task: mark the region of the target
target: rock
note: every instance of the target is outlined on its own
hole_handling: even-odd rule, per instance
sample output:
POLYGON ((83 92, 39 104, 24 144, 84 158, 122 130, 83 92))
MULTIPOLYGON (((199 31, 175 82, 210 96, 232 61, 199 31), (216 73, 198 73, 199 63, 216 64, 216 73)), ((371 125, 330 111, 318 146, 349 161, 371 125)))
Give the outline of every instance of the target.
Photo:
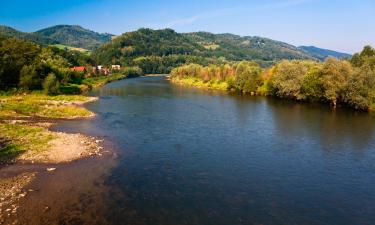
POLYGON ((48 173, 49 172, 52 172, 56 170, 56 168, 47 168, 48 173))

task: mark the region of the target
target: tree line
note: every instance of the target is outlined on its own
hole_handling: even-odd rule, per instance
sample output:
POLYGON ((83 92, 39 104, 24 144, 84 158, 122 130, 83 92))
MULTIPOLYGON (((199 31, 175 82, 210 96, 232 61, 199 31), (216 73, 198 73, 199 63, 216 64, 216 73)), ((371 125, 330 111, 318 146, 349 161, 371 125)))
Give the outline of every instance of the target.
POLYGON ((267 95, 302 101, 321 102, 330 104, 335 107, 338 105, 348 106, 360 110, 368 110, 375 106, 375 49, 369 46, 365 46, 363 51, 354 55, 351 60, 339 60, 335 58, 327 58, 324 62, 320 62, 308 60, 283 60, 268 68, 262 68, 256 62, 250 61, 245 61, 228 64, 203 66, 195 64, 190 64, 179 67, 172 70, 171 75, 172 79, 194 78, 208 82, 212 81, 227 82, 228 90, 247 94, 267 95))
MULTIPOLYGON (((95 60, 89 55, 76 51, 59 49, 51 46, 45 47, 28 41, 0 36, 0 91, 20 91, 44 90, 49 94, 57 94, 62 92, 71 90, 70 86, 76 89, 83 85, 86 73, 72 71, 69 69, 73 66, 87 66, 87 68, 96 65, 95 60)), ((138 68, 126 68, 121 72, 127 75, 141 75, 144 73, 138 68)), ((101 74, 95 74, 88 69, 92 76, 101 74)))

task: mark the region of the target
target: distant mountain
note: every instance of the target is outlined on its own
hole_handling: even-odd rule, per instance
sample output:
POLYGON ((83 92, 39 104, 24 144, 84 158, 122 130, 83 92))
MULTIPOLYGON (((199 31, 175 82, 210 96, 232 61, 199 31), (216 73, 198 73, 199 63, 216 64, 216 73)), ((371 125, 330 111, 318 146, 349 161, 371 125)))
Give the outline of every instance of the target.
POLYGON ((75 47, 93 50, 97 48, 101 45, 111 40, 113 35, 105 33, 106 34, 101 34, 81 27, 76 25, 58 25, 52 27, 46 28, 35 32, 35 34, 50 38, 57 41, 58 43, 70 46, 75 47))
POLYGON ((38 44, 45 45, 56 44, 59 42, 48 37, 43 36, 36 33, 32 33, 22 32, 10 27, 0 25, 0 34, 1 34, 6 37, 14 37, 20 39, 29 41, 34 42, 38 44))
POLYGON ((298 48, 314 57, 319 59, 322 60, 326 59, 328 57, 335 57, 339 59, 350 58, 352 55, 345 53, 334 51, 326 49, 319 48, 314 46, 300 46, 298 48))

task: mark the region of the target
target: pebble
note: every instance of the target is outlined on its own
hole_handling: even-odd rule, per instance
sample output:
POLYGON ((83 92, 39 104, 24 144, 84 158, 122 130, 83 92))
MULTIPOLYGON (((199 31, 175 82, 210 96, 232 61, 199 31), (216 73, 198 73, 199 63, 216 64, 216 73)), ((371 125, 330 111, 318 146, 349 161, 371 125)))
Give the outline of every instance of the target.
POLYGON ((47 171, 50 172, 55 171, 57 169, 55 168, 47 168, 47 171))

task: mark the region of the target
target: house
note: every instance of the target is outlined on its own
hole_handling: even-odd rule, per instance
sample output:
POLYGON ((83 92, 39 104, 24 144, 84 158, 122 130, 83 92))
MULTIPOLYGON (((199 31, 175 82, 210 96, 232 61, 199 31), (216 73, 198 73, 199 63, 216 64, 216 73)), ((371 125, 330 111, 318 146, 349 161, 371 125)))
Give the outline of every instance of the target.
POLYGON ((103 66, 102 65, 98 65, 97 68, 100 72, 103 68, 103 66))
POLYGON ((112 70, 120 70, 121 68, 121 66, 119 65, 112 65, 112 70))
POLYGON ((111 73, 109 69, 107 68, 102 68, 101 73, 102 73, 106 76, 112 75, 111 74, 111 73))
POLYGON ((86 68, 83 66, 75 66, 69 69, 72 71, 77 72, 82 72, 86 73, 86 68))

